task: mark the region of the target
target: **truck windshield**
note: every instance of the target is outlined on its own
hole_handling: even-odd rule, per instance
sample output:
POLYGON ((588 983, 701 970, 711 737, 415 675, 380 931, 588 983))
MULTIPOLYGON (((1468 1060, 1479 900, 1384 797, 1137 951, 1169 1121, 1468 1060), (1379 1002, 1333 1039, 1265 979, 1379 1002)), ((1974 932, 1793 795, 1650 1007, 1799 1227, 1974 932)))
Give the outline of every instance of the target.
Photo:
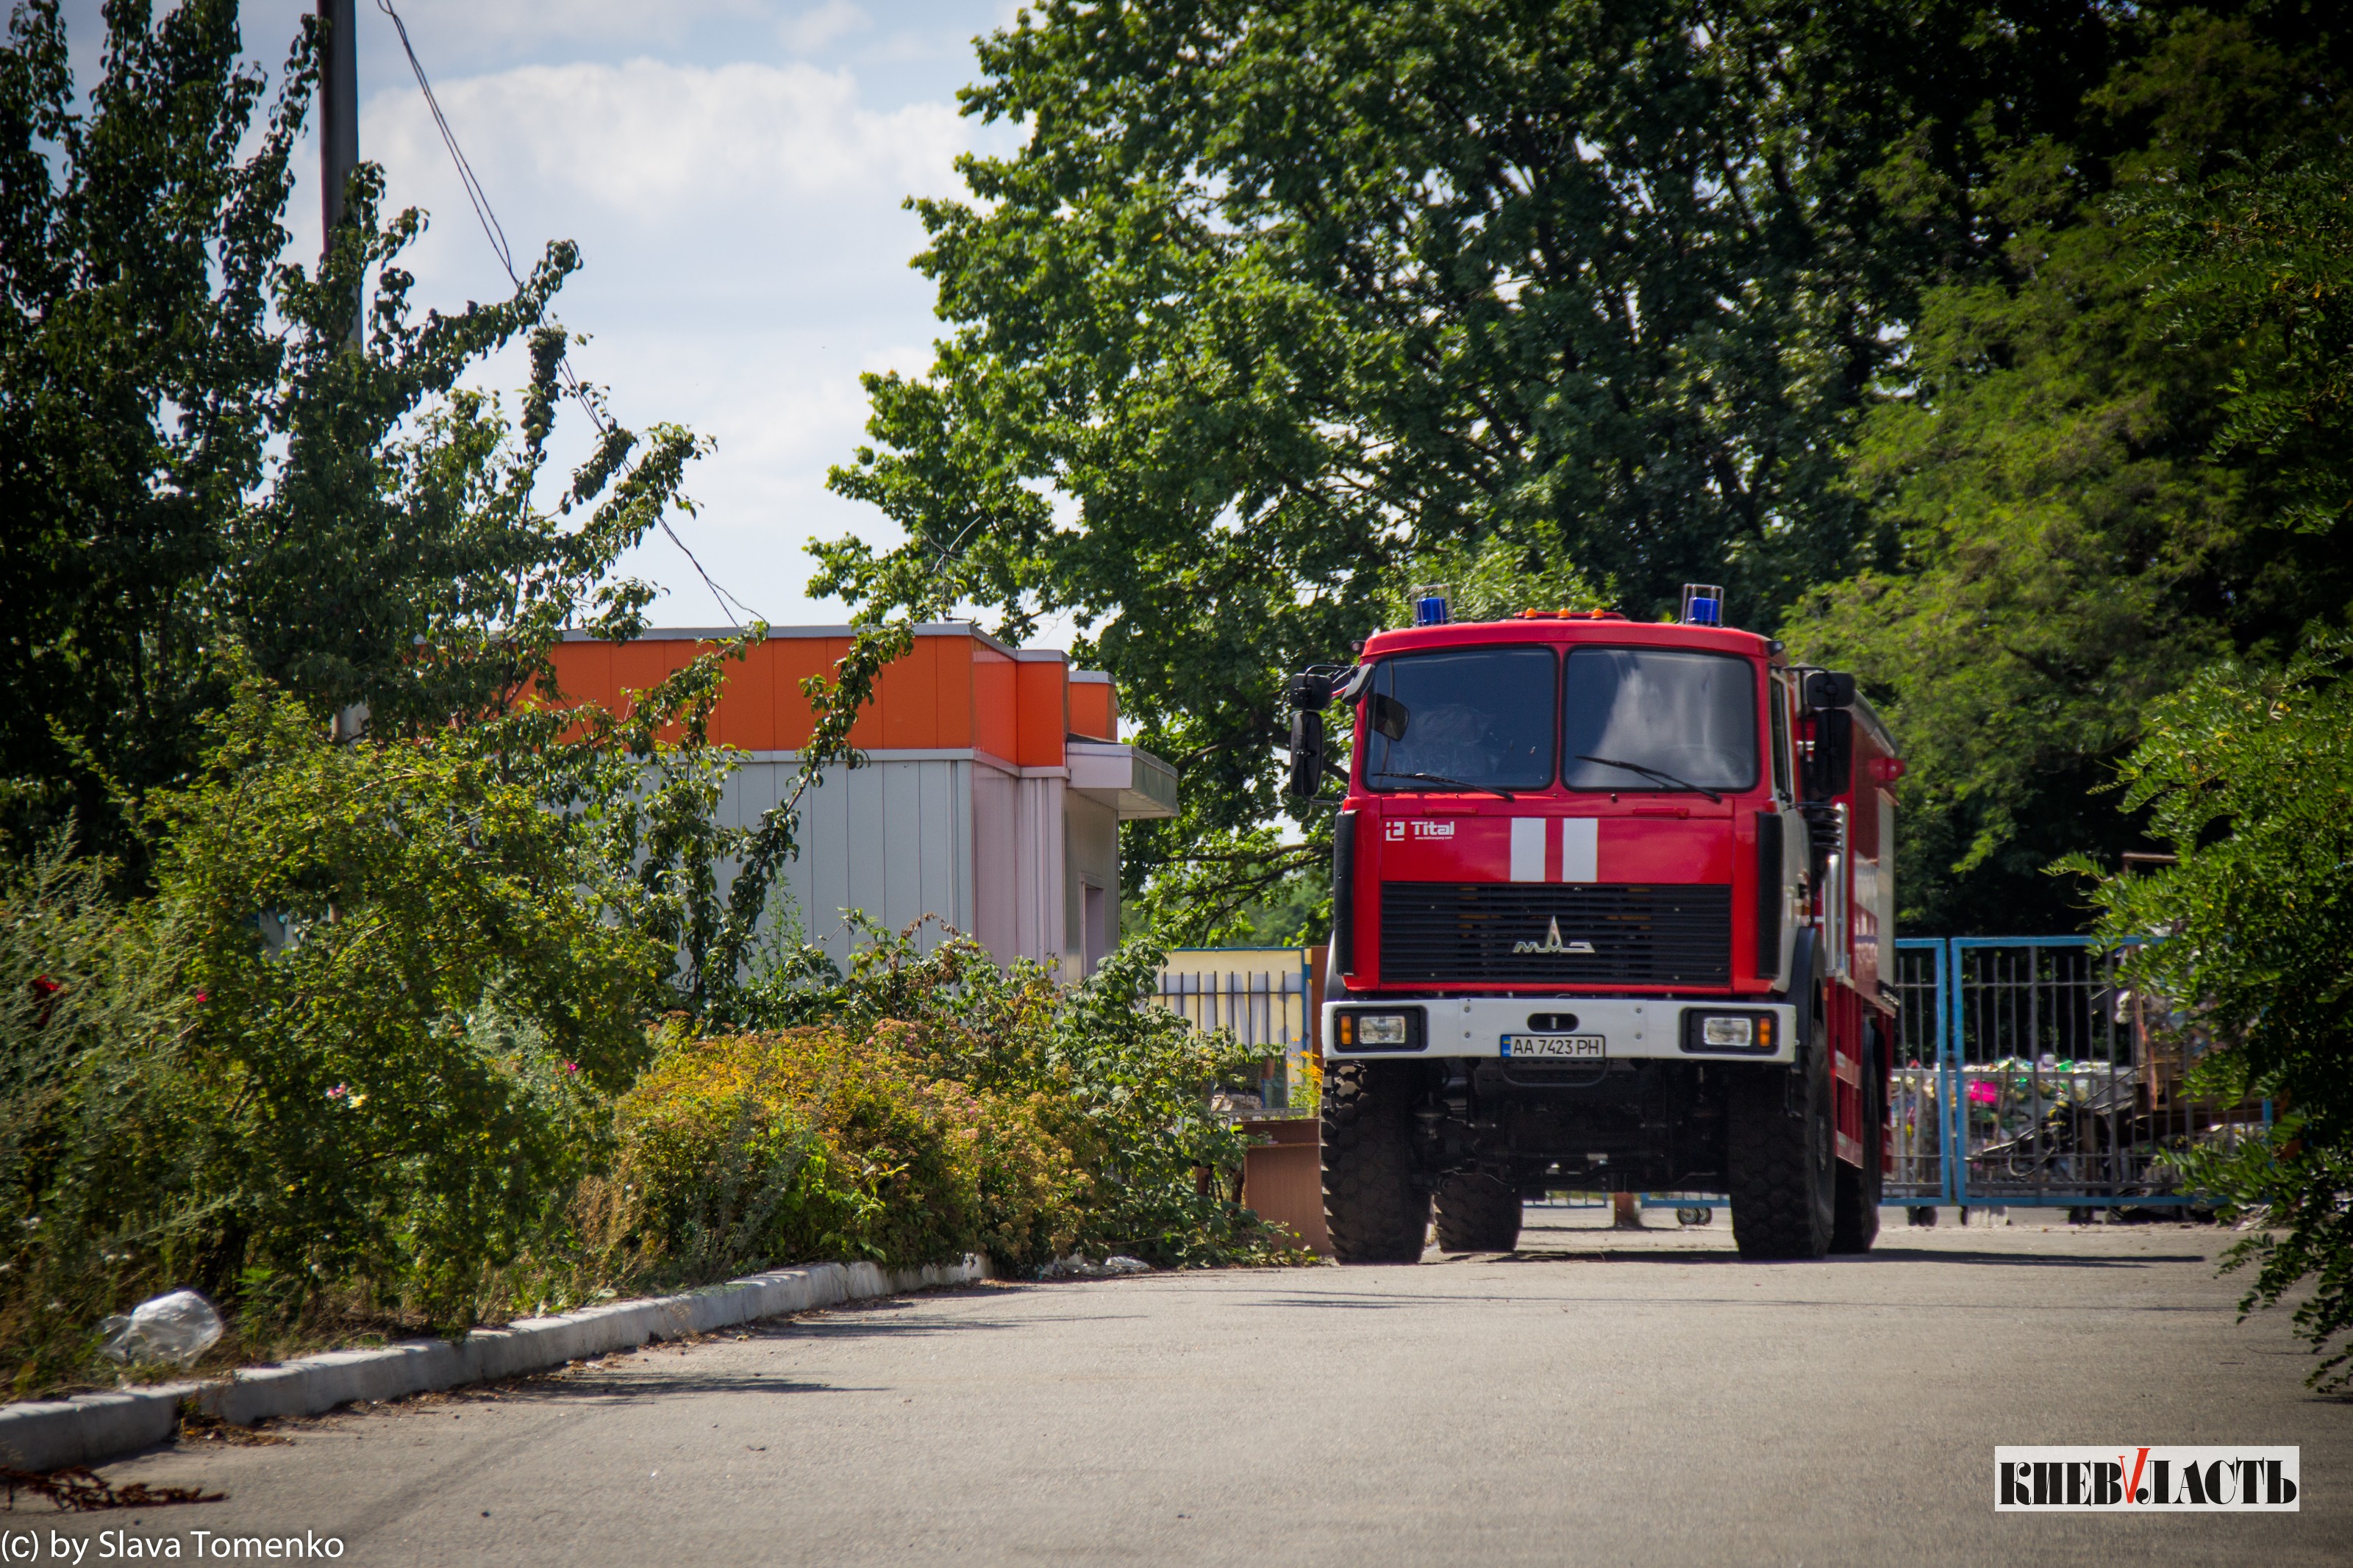
POLYGON ((1755 671, 1749 661, 1730 656, 1666 649, 1574 648, 1565 661, 1563 780, 1572 789, 1635 791, 1675 788, 1637 770, 1648 770, 1699 790, 1738 791, 1752 787, 1757 778, 1757 736, 1755 671))
POLYGON ((1522 790, 1544 788, 1552 779, 1556 660, 1547 648, 1493 647, 1402 656, 1381 660, 1367 688, 1362 736, 1367 786, 1377 790, 1522 790))

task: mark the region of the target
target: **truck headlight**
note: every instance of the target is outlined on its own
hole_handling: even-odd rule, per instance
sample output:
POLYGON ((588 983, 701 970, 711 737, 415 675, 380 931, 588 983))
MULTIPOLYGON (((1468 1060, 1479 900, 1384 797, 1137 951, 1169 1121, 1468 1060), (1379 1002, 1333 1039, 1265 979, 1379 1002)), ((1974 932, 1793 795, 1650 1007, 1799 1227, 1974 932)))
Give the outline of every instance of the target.
POLYGON ((1410 1007, 1390 1011, 1346 1010, 1335 1013, 1332 1037, 1335 1047, 1343 1051, 1417 1050, 1423 1048, 1423 1016, 1421 1008, 1410 1007))
POLYGON ((1681 1048, 1687 1053, 1720 1053, 1728 1055, 1773 1056, 1778 1044, 1775 1014, 1767 1012, 1718 1012, 1695 1008, 1684 1011, 1681 1048))

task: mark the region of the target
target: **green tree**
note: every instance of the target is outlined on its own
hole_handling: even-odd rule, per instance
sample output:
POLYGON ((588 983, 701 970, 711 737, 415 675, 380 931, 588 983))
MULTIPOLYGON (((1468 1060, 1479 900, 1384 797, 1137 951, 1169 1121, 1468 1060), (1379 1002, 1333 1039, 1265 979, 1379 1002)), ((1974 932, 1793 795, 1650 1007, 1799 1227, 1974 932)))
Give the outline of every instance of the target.
POLYGON ((2076 133, 2012 144, 1975 200, 2008 231, 1993 261, 1925 294, 1906 350, 1855 438, 1851 480, 1903 537, 1898 559, 1815 595, 1784 626, 1799 654, 1860 672, 1913 760, 1902 873, 1905 920, 1940 931, 2079 929, 2084 914, 2042 868, 2069 850, 2114 855, 2140 842, 2137 822, 2108 810, 2098 791, 2139 736, 2145 707, 2226 650, 2282 658, 2307 619, 2353 604, 2353 551, 2337 527, 2300 513, 2275 462, 2239 429, 2232 409, 2279 381, 2280 356, 2232 323, 2248 303, 2165 310, 2172 272, 2153 267, 2151 203, 2216 176, 2244 151, 2287 147, 2347 131, 2348 76, 2329 38, 2283 37, 2291 17, 2190 14, 2144 18, 2145 39, 2086 100, 2076 133))
MULTIPOLYGON (((2278 1101, 2286 1112, 2270 1137, 2206 1149, 2186 1162, 2192 1184, 2256 1209, 2271 1228, 2234 1247, 2225 1267, 2261 1266, 2244 1305, 2275 1305, 2306 1278, 2316 1287, 2295 1308, 2295 1324, 2319 1352, 2353 1326, 2353 898, 2346 876, 2353 858, 2353 685, 2344 671, 2353 638, 2320 631, 2281 669, 2226 661, 2152 706, 2146 734, 2123 767, 2127 805, 2147 810, 2152 830, 2175 852, 2177 863, 2143 876, 2106 876, 2095 885, 2100 933, 2117 942, 2157 933, 2126 959, 2133 983, 2206 1022, 2221 1045, 2195 1068, 2197 1087, 2223 1106, 2256 1093, 2278 1101)), ((2343 1384, 2353 1347, 2337 1346, 2313 1378, 2343 1384)), ((2078 856, 2068 868, 2096 877, 2106 868, 2078 856)))
MULTIPOLYGON (((1246 834, 1273 815, 1281 676, 1348 653, 1419 553, 1493 539, 1525 554, 1562 552, 1645 614, 1671 603, 1685 576, 1727 581, 1760 617, 1808 583, 1871 557, 1867 521, 1834 483, 1838 435, 1890 347, 1871 191, 1829 166, 1801 121, 1841 45, 1771 5, 1211 3, 1164 5, 1050 4, 985 42, 966 112, 1030 128, 1018 154, 962 164, 975 201, 917 203, 932 240, 920 260, 955 328, 928 378, 871 377, 874 443, 832 481, 905 526, 914 552, 949 556, 966 596, 997 607, 1017 634, 1040 611, 1070 611, 1094 627, 1082 651, 1115 675, 1143 739, 1183 768, 1187 816, 1138 835, 1130 863, 1271 847, 1246 834)), ((828 549, 819 587, 870 600, 877 557, 852 541, 828 549)))
MULTIPOLYGON (((1069 612, 1089 628, 1083 654, 1118 677, 1142 740, 1180 765, 1185 816, 1133 830, 1128 862, 1161 908, 1257 897, 1314 851, 1274 833, 1281 675, 1342 658, 1421 560, 1493 545, 1534 568, 1567 562, 1639 616, 1671 607, 1683 580, 1728 583, 1739 618, 1767 626, 1810 587, 1897 563, 1897 535, 1846 476, 1855 421, 1902 370, 1922 288, 2000 265, 2021 219, 1994 190, 2017 148, 2073 139, 2118 58, 2142 53, 2171 8, 1894 0, 1827 7, 1760 0, 1617 5, 1433 0, 1394 5, 1207 0, 1152 6, 1061 0, 985 41, 966 112, 1028 127, 1018 153, 962 165, 975 201, 917 203, 932 241, 919 259, 953 328, 926 378, 872 377, 872 441, 832 482, 903 525, 912 552, 953 563, 959 591, 1022 632, 1038 612, 1069 612)), ((873 601, 878 556, 851 541, 828 549, 817 587, 873 601)))
POLYGON ((2249 453, 2283 469, 2298 504, 2282 520, 2306 532, 2325 534, 2337 524, 2353 495, 2353 473, 2343 459, 2353 432, 2353 151, 2338 132, 2296 147, 2278 149, 2258 163, 2234 157, 2210 179, 2147 189, 2127 208, 2144 220, 2147 247, 2172 265, 2158 285, 2157 299, 2176 310, 2176 331, 2191 340, 2219 338, 2237 345, 2225 386, 2224 421, 2213 438, 2219 455, 2249 453))
POLYGON ((137 794, 183 773, 194 754, 196 721, 222 694, 207 657, 219 634, 204 590, 221 568, 227 525, 263 475, 267 417, 281 352, 269 321, 272 271, 286 237, 279 225, 315 61, 310 31, 298 39, 252 153, 238 160, 266 85, 259 72, 240 68, 235 0, 192 0, 155 22, 147 5, 109 5, 103 70, 80 106, 56 0, 14 5, 0 61, 0 578, 8 625, 0 637, 0 775, 20 782, 13 803, 38 825, 74 813, 87 844, 139 858, 136 837, 111 792, 137 794))
POLYGON ((562 404, 564 332, 548 312, 577 255, 556 242, 510 300, 416 319, 400 258, 425 222, 414 209, 381 218, 381 171, 362 164, 329 253, 315 270, 284 261, 290 162, 316 75, 314 25, 305 21, 252 151, 239 159, 267 84, 243 67, 234 0, 192 0, 157 19, 144 4, 109 5, 103 70, 80 104, 57 5, 37 0, 15 9, 0 65, 0 272, 8 294, 0 330, 0 589, 11 605, 0 722, 1 829, 36 839, 70 816, 86 848, 117 857, 133 884, 147 875, 139 802, 187 775, 235 677, 227 648, 325 714, 364 701, 379 731, 414 733, 503 710, 548 671, 545 649, 568 626, 626 637, 651 594, 612 572, 617 559, 672 506, 699 442, 682 428, 620 429, 591 404, 599 440, 549 506, 542 500, 545 445, 562 404), (489 354, 521 337, 531 346, 519 438, 498 403, 459 384, 489 354), (351 311, 368 295, 364 353, 350 352, 351 311))
POLYGON ((253 678, 212 726, 202 774, 185 789, 157 793, 153 807, 167 828, 158 868, 160 909, 190 940, 181 979, 203 997, 187 1066, 205 1089, 219 1144, 200 1189, 223 1205, 195 1263, 201 1283, 266 1312, 306 1305, 327 1281, 358 1278, 384 1296, 462 1326, 480 1308, 485 1268, 508 1261, 559 1219, 573 1180, 600 1152, 604 1098, 627 1089, 649 1052, 643 1022, 670 949, 649 934, 594 816, 560 810, 476 729, 425 744, 398 741, 335 744, 302 703, 253 678))

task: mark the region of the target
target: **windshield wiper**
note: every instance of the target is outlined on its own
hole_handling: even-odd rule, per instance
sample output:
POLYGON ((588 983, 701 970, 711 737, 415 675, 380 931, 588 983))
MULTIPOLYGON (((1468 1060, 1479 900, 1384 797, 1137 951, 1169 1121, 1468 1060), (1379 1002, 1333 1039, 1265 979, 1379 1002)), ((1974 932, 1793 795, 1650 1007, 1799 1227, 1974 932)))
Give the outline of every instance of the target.
POLYGON ((1662 770, 1633 763, 1578 753, 1575 759, 1630 771, 1664 784, 1671 787, 1694 791, 1704 795, 1713 802, 1721 803, 1723 796, 1714 790, 1681 779, 1662 770))
POLYGON ((1512 792, 1493 786, 1465 782, 1442 775, 1420 772, 1394 772, 1383 770, 1372 773, 1368 776, 1378 778, 1407 779, 1427 782, 1465 790, 1483 792, 1497 795, 1508 801, 1514 801, 1517 797, 1512 792))

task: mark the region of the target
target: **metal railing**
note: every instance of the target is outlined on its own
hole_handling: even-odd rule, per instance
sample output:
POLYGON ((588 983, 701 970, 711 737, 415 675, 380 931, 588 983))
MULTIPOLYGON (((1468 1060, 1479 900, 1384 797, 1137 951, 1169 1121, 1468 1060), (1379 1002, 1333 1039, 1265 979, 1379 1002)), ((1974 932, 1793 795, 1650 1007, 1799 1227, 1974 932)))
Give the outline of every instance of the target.
POLYGON ((1206 967, 1212 950, 1188 950, 1177 956, 1188 961, 1188 967, 1164 969, 1157 977, 1156 1000, 1202 1030, 1229 1029, 1243 1046, 1282 1046, 1283 1056, 1270 1061, 1259 1090, 1264 1110, 1282 1110, 1293 1103, 1292 1085, 1309 1077, 1303 1055, 1313 1048, 1315 1011, 1308 1003, 1309 980, 1303 950, 1296 963, 1278 968, 1263 967, 1268 950, 1246 950, 1234 955, 1247 965, 1206 967))
MULTIPOLYGON (((2181 1190, 2163 1154, 2198 1143, 2225 1144, 2270 1120, 2270 1104, 2218 1104, 2191 1093, 2187 1075, 2211 1043, 2199 1016, 2133 988, 2120 955, 2081 937, 1973 937, 1897 941, 1893 987, 1898 1005, 1890 1037, 1889 1159, 1883 1200, 1892 1205, 2119 1207, 2180 1206, 2202 1201, 2181 1190)), ((1316 1025, 1305 966, 1263 967, 1266 951, 1232 955, 1251 965, 1162 972, 1157 999, 1203 1029, 1229 1028, 1242 1043, 1283 1046, 1287 1062, 1272 1065, 1263 1088, 1268 1110, 1285 1103, 1284 1083, 1299 1078, 1316 1025)), ((1700 1201, 1684 1195, 1651 1194, 1657 1205, 1700 1201)))
POLYGON ((2201 1201, 2181 1189, 2164 1155, 2196 1144, 2233 1142, 2249 1125, 2268 1122, 2270 1107, 2216 1103, 2190 1092, 2188 1073, 2211 1042, 2195 1015, 2135 989, 2125 972, 2124 954, 2079 937, 1908 939, 1898 942, 1899 1026, 1891 1079, 1893 1167, 1886 1191, 1889 1203, 2076 1208, 2180 1206, 2201 1201))

